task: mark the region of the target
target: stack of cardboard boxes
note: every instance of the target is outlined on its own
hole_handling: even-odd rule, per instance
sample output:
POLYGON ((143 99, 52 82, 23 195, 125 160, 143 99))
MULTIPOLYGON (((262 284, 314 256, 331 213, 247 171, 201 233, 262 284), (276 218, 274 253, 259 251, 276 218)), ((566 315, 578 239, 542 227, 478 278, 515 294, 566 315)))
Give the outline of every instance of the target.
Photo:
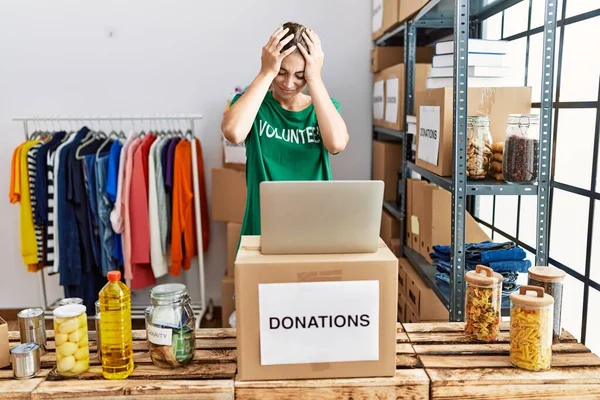
POLYGON ((372 0, 372 37, 374 41, 385 33, 391 30, 410 17, 417 13, 430 0, 372 0))
POLYGON ((229 327, 229 317, 235 309, 234 292, 234 263, 244 215, 246 202, 245 158, 240 155, 240 146, 231 145, 224 142, 223 148, 224 168, 212 168, 212 220, 226 222, 227 238, 227 271, 221 282, 222 323, 224 327, 229 327))

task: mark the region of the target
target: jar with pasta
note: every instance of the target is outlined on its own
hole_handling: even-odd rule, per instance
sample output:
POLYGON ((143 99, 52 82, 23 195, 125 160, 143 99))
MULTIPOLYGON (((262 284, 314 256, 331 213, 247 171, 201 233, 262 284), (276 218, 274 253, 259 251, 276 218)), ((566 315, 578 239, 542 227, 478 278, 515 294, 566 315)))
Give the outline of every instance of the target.
POLYGON ((75 376, 87 371, 89 367, 89 354, 88 331, 86 308, 84 305, 74 304, 61 306, 53 310, 56 352, 57 371, 60 375, 67 376, 75 376))
POLYGON ((465 276, 466 282, 465 309, 465 334, 472 340, 486 342, 496 341, 500 330, 502 284, 503 278, 501 274, 495 272, 489 267, 482 265, 477 265, 476 270, 467 272, 465 276))
POLYGON ((477 180, 485 179, 487 174, 492 153, 491 147, 492 143, 492 139, 489 128, 489 116, 469 116, 467 119, 467 175, 468 179, 477 180))
POLYGON ((522 286, 518 292, 511 294, 510 349, 510 361, 514 366, 531 371, 549 370, 551 366, 552 354, 553 297, 545 293, 543 288, 534 286, 522 286))

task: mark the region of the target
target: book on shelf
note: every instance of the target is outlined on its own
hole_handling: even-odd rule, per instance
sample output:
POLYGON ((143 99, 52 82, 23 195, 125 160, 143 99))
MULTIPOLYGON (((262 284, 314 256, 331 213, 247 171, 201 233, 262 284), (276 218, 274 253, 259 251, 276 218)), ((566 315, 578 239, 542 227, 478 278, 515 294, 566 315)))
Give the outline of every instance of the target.
MULTIPOLYGON (((470 39, 468 41, 468 49, 469 53, 499 54, 507 54, 509 49, 508 41, 498 40, 470 39)), ((448 41, 440 41, 435 44, 435 54, 437 55, 454 54, 454 43, 453 39, 448 41)))
POLYGON ((408 123, 416 124, 417 122, 417 117, 414 115, 408 115, 407 114, 406 119, 408 123))
MULTIPOLYGON (((468 69, 468 77, 504 77, 509 76, 510 68, 506 67, 493 67, 473 66, 469 66, 468 69)), ((448 67, 434 67, 430 68, 428 76, 430 78, 440 78, 453 77, 453 67, 452 66, 448 67)))
MULTIPOLYGON (((508 63, 505 56, 501 54, 489 54, 469 53, 468 58, 468 66, 493 67, 506 67, 508 63)), ((437 55, 433 57, 432 67, 453 67, 454 57, 453 53, 446 55, 437 55)))
MULTIPOLYGON (((476 77, 472 78, 468 78, 467 87, 496 87, 503 86, 504 78, 481 78, 476 77)), ((444 77, 440 78, 436 77, 437 78, 428 78, 426 82, 426 89, 432 89, 448 87, 453 87, 454 79, 453 77, 444 77)))

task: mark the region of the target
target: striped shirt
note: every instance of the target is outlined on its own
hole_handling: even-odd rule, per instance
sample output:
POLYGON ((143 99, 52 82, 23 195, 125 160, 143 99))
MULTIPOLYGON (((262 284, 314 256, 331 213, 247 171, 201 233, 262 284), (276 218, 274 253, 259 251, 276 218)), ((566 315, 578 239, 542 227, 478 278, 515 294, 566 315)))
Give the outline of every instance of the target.
MULTIPOLYGON (((29 189, 31 202, 32 214, 35 214, 36 199, 35 190, 36 172, 37 166, 36 159, 37 153, 42 144, 39 143, 30 148, 27 154, 27 165, 28 171, 29 189)), ((43 264, 44 256, 44 242, 43 227, 35 223, 34 227, 37 246, 38 261, 43 264)))

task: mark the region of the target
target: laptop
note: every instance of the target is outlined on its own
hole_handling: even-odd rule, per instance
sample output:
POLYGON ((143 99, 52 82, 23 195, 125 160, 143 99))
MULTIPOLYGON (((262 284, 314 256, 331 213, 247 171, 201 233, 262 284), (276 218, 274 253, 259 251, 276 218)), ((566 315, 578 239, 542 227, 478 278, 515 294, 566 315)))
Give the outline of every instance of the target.
POLYGON ((384 186, 383 181, 278 181, 276 182, 261 182, 260 188, 261 232, 261 250, 263 254, 330 254, 353 253, 372 253, 377 252, 381 221, 384 186))

